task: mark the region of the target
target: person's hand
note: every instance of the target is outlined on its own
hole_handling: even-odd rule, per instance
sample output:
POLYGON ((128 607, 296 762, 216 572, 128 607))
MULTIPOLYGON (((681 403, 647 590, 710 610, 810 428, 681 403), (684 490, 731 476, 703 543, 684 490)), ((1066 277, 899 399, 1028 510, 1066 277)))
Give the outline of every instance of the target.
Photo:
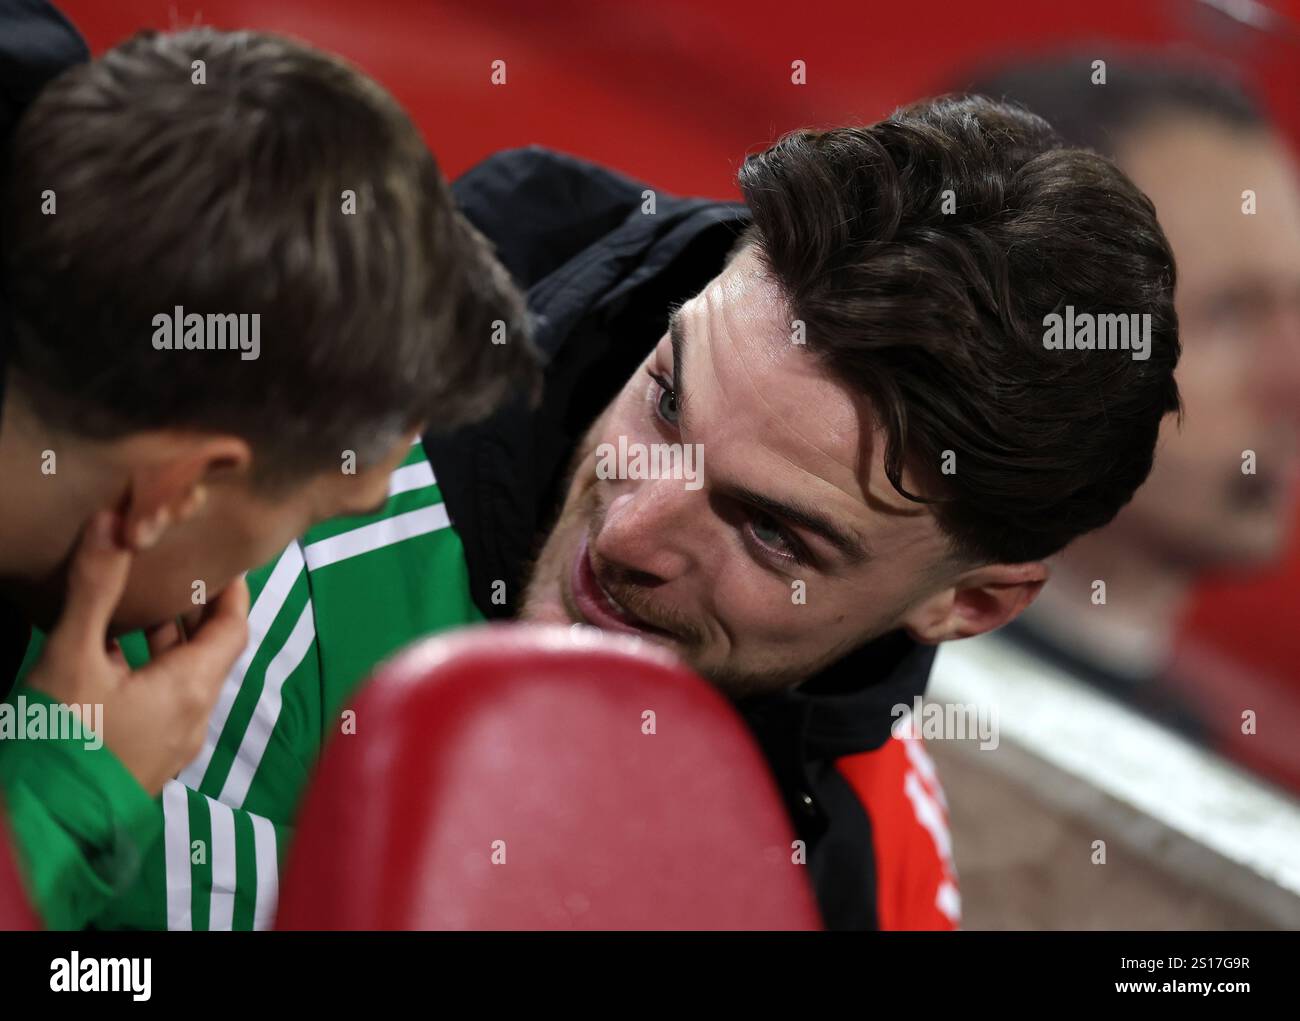
POLYGON ((64 610, 25 683, 69 706, 102 705, 102 740, 146 790, 154 795, 198 754, 225 676, 246 644, 249 594, 243 577, 235 578, 216 600, 197 613, 197 621, 183 632, 178 621, 167 622, 146 633, 152 661, 132 671, 116 644, 108 639, 109 624, 127 583, 133 553, 118 544, 117 515, 103 510, 87 524, 71 562, 64 610))

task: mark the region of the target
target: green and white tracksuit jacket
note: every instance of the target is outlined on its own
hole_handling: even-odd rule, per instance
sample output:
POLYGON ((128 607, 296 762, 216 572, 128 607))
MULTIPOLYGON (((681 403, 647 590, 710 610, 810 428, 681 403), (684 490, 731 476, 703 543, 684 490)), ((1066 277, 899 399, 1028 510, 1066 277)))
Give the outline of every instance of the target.
MULTIPOLYGON (((461 542, 451 527, 429 460, 418 442, 391 478, 387 504, 379 514, 331 521, 314 529, 248 577, 251 597, 248 644, 226 679, 201 751, 195 760, 155 798, 148 796, 107 748, 89 749, 85 740, 0 740, 0 793, 36 909, 50 928, 261 929, 273 922, 279 874, 299 801, 322 743, 333 734, 361 733, 365 721, 351 721, 344 704, 377 663, 415 638, 482 619, 471 599, 461 542)), ((50 701, 20 683, 39 653, 40 636, 34 637, 10 700, 50 701)), ((143 635, 133 634, 121 640, 127 659, 136 666, 148 657, 143 635)))

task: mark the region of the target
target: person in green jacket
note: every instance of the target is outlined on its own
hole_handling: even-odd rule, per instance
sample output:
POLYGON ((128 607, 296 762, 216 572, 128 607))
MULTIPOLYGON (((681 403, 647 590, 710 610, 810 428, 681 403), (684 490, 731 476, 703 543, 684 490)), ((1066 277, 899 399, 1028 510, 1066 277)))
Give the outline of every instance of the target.
POLYGON ((519 391, 535 390, 539 373, 522 300, 482 237, 460 215, 418 131, 387 92, 342 61, 281 37, 203 29, 173 34, 142 33, 94 61, 66 69, 41 92, 16 126, 2 205, 7 371, 0 420, 0 636, 0 693, 8 688, 8 712, 0 713, 0 799, 36 909, 47 927, 252 928, 269 924, 289 826, 315 752, 328 735, 365 727, 341 707, 377 661, 419 635, 476 620, 460 550, 418 435, 480 419, 519 391), (61 705, 78 707, 86 728, 46 727, 61 705))

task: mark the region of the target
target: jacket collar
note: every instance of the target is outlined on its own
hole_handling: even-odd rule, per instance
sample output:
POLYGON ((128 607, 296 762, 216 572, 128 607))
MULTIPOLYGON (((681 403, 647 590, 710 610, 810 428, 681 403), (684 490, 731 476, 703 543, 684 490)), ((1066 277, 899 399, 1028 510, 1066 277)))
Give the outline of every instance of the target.
POLYGON ((830 759, 880 748, 889 738, 901 706, 910 711, 915 698, 924 694, 935 652, 934 647, 918 644, 901 631, 893 631, 861 647, 797 687, 769 695, 751 697, 737 702, 739 710, 761 731, 769 718, 777 716, 800 721, 795 733, 787 733, 787 739, 797 739, 801 760, 830 759))

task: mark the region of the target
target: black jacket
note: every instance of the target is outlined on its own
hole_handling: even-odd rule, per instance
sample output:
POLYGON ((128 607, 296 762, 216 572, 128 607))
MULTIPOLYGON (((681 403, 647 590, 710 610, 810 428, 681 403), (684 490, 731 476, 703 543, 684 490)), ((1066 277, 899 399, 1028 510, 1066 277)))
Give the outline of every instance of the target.
MULTIPOLYGON (((499 153, 469 171, 453 185, 466 216, 497 245, 498 255, 526 293, 547 365, 543 402, 534 412, 516 403, 479 426, 423 439, 452 520, 464 543, 475 602, 488 618, 513 617, 525 572, 561 504, 563 476, 577 442, 664 332, 670 304, 693 296, 721 269, 725 256, 749 217, 744 205, 656 194, 654 215, 641 212, 647 186, 579 159, 535 147, 499 153), (495 605, 489 596, 495 580, 506 580, 507 605, 495 605)), ((867 810, 834 765, 837 758, 879 748, 891 734, 891 708, 924 692, 934 652, 896 632, 860 649, 796 689, 738 703, 767 756, 800 837, 807 842, 809 867, 826 924, 832 928, 877 928, 872 822, 867 810)))

